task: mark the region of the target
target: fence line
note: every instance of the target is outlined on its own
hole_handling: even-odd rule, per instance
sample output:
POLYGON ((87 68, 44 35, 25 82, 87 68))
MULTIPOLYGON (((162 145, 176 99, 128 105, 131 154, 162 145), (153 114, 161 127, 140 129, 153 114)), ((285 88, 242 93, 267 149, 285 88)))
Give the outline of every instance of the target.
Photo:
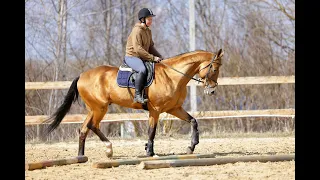
MULTIPOLYGON (((187 112, 191 115, 197 119, 210 119, 223 118, 246 117, 294 117, 295 113, 295 109, 266 109, 264 110, 244 110, 222 111, 207 111, 187 112)), ((247 85, 270 84, 295 83, 295 76, 258 76, 254 77, 219 77, 219 85, 247 85)), ((133 121, 141 121, 148 120, 148 115, 145 113, 107 113, 101 122, 110 122, 133 121)), ((57 81, 53 82, 25 82, 25 90, 50 89, 68 89, 73 81, 57 81)), ((25 116, 25 125, 37 125, 37 134, 39 134, 39 125, 49 116, 41 115, 35 116, 25 116)), ((81 123, 85 120, 86 116, 85 114, 73 114, 71 115, 66 115, 61 123, 81 123)), ((162 120, 179 120, 175 117, 166 113, 162 113, 159 118, 162 120)), ((187 86, 194 84, 198 86, 203 85, 190 80, 187 86)), ((121 125, 121 138, 123 135, 123 122, 121 125)))
MULTIPOLYGON (((263 110, 241 110, 219 111, 207 111, 187 112, 191 115, 197 119, 209 119, 222 118, 245 117, 261 117, 265 116, 274 117, 293 117, 295 114, 295 109, 267 109, 263 110)), ((148 120, 148 113, 107 113, 102 120, 102 122, 111 122, 132 121, 141 121, 148 120)), ((73 114, 69 115, 66 115, 64 119, 63 119, 61 123, 81 123, 86 119, 86 114, 73 114)), ((41 124, 49 116, 43 115, 39 115, 37 116, 25 116, 25 125, 32 125, 41 124)), ((178 118, 166 113, 161 113, 159 119, 162 120, 178 120, 178 118)))
MULTIPOLYGON (((252 77, 221 77, 218 79, 219 85, 238 85, 269 84, 274 84, 291 83, 295 83, 295 76, 256 76, 252 77)), ((25 82, 25 88, 26 90, 47 89, 68 89, 73 81, 56 81, 54 82, 25 82)), ((203 85, 193 81, 188 81, 190 82, 186 85, 189 86, 192 84, 194 84, 198 86, 199 86, 203 85)))

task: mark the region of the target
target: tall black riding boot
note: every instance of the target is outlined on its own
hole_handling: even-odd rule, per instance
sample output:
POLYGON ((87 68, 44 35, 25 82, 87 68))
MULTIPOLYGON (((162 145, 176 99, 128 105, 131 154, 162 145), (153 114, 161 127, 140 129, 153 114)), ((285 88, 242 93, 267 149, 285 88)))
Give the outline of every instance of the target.
POLYGON ((139 72, 136 74, 135 85, 135 95, 134 102, 137 102, 143 104, 147 102, 148 100, 149 99, 144 99, 144 97, 142 95, 142 90, 144 89, 145 75, 143 73, 139 72))

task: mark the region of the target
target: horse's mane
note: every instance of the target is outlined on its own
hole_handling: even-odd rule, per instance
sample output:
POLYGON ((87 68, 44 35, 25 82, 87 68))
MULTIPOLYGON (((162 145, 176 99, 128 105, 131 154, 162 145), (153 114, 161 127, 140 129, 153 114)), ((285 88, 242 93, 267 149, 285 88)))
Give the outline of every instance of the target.
POLYGON ((190 54, 190 56, 195 55, 200 52, 205 53, 210 53, 209 51, 201 50, 193 50, 195 51, 191 51, 179 54, 169 58, 164 59, 164 63, 170 63, 167 65, 173 65, 175 63, 180 63, 182 61, 186 63, 190 62, 190 58, 188 58, 189 56, 190 54), (186 60, 188 61, 183 61, 186 60), (185 59, 183 60, 181 59, 185 59))
POLYGON ((177 55, 167 58, 165 59, 177 58, 185 55, 190 53, 202 51, 200 52, 207 52, 207 51, 199 49, 197 49, 197 50, 185 52, 183 53, 181 53, 177 55))

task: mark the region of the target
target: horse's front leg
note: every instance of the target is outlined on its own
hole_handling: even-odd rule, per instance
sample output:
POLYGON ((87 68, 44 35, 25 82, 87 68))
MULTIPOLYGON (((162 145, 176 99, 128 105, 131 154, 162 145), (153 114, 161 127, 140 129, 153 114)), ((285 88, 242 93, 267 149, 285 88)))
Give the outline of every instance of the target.
POLYGON ((192 119, 190 121, 192 129, 192 135, 191 146, 189 146, 187 150, 187 154, 192 154, 195 148, 195 147, 199 142, 199 137, 198 124, 196 119, 191 116, 190 116, 192 119))
POLYGON ((157 125, 159 117, 159 113, 151 111, 149 113, 149 122, 148 137, 149 135, 148 143, 145 144, 145 148, 147 156, 153 156, 155 154, 154 151, 154 141, 156 130, 157 125))
POLYGON ((199 133, 197 120, 194 118, 189 114, 181 107, 180 107, 178 108, 177 108, 167 111, 167 113, 171 114, 182 120, 184 120, 190 123, 191 124, 192 132, 191 147, 190 145, 187 149, 187 154, 192 154, 195 148, 195 147, 199 142, 199 133))

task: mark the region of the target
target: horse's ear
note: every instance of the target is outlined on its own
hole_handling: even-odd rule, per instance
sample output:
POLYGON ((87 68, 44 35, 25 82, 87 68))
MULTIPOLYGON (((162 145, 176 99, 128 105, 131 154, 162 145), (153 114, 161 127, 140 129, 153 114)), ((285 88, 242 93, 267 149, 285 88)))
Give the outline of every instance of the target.
POLYGON ((219 49, 218 53, 217 51, 217 56, 218 58, 223 56, 224 53, 225 52, 221 50, 223 49, 219 49))
POLYGON ((220 57, 222 57, 224 55, 224 51, 221 50, 223 49, 219 49, 223 52, 220 53, 220 57))

